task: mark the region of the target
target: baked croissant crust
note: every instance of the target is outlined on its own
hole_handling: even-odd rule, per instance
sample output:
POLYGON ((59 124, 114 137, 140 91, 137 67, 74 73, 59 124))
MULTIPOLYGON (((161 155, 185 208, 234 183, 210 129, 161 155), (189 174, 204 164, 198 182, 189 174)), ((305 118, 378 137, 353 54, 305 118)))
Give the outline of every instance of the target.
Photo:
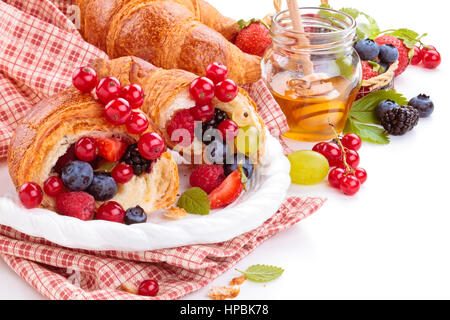
MULTIPOLYGON (((177 69, 167 70, 155 67, 143 60, 135 57, 124 57, 112 60, 96 59, 92 65, 100 78, 110 75, 117 77, 124 86, 130 83, 137 83, 144 89, 145 99, 141 110, 146 113, 162 133, 168 146, 178 151, 186 158, 192 161, 194 157, 201 160, 206 147, 196 138, 190 146, 182 147, 173 143, 167 133, 166 128, 167 124, 177 111, 195 106, 194 100, 190 97, 189 90, 190 83, 198 76, 186 71, 177 69)), ((259 162, 265 151, 266 133, 264 123, 257 111, 257 106, 244 89, 239 88, 239 93, 233 101, 225 103, 214 98, 212 102, 215 107, 224 111, 241 127, 251 126, 256 127, 259 133, 259 147, 258 152, 249 158, 255 163, 259 162)))
MULTIPOLYGON (((48 177, 55 174, 53 169, 58 159, 65 154, 69 147, 82 137, 87 136, 95 138, 119 138, 132 144, 138 140, 138 136, 127 133, 125 126, 115 126, 109 123, 104 116, 104 106, 95 101, 91 94, 81 94, 78 90, 71 88, 59 94, 42 101, 26 116, 18 127, 11 141, 8 156, 8 166, 10 175, 14 184, 18 187, 27 182, 34 182, 42 186, 48 177)), ((148 213, 170 206, 175 202, 179 186, 178 170, 177 166, 169 152, 164 152, 161 157, 153 163, 151 172, 143 174, 122 185, 118 185, 118 192, 112 200, 118 202, 126 209, 139 205, 148 213)), ((45 195, 41 207, 56 211, 55 199, 45 195)), ((150 126, 148 132, 157 131, 154 127, 150 126)), ((97 206, 101 204, 97 202, 97 206)))
POLYGON ((110 58, 115 58, 125 56, 137 56, 159 67, 167 69, 183 69, 199 75, 204 75, 207 66, 213 62, 219 62, 228 66, 229 72, 229 77, 239 84, 254 82, 260 79, 261 74, 259 57, 244 53, 237 47, 229 41, 236 35, 238 26, 233 20, 222 16, 213 7, 203 0, 76 0, 81 10, 81 33, 88 42, 98 47, 107 53, 110 58))

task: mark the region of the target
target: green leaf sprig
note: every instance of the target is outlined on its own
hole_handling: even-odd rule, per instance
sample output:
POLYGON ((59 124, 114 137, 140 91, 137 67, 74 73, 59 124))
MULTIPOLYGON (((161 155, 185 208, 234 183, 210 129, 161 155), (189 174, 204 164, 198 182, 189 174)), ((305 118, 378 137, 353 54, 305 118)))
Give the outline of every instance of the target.
POLYGON ((200 188, 196 187, 187 190, 181 195, 177 203, 177 206, 186 210, 186 212, 193 214, 206 215, 210 214, 210 201, 207 193, 200 188))
POLYGON ((250 267, 245 271, 236 270, 243 274, 247 279, 251 281, 265 283, 273 280, 281 276, 284 271, 282 268, 274 266, 264 265, 258 264, 250 267))

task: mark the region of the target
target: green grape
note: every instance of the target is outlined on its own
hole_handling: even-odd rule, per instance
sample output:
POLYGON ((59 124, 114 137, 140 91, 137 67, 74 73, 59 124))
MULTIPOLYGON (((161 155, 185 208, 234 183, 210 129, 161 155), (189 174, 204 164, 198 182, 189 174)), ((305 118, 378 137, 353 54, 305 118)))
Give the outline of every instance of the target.
POLYGON ((317 152, 308 150, 302 150, 291 153, 288 158, 291 164, 291 168, 290 175, 293 183, 303 185, 311 185, 319 183, 327 176, 329 169, 329 164, 327 159, 321 154, 317 152))
POLYGON ((248 155, 252 155, 258 152, 259 146, 259 133, 257 128, 252 126, 247 126, 245 127, 239 128, 238 134, 236 140, 236 147, 239 152, 248 155))

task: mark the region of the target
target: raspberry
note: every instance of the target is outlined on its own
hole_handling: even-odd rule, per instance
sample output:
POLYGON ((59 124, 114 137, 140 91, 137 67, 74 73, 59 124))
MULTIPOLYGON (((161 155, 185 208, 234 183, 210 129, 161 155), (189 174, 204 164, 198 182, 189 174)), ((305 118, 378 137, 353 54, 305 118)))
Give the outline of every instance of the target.
POLYGON ((190 183, 192 187, 198 187, 204 190, 208 194, 218 187, 225 179, 223 167, 218 165, 201 165, 194 169, 194 170, 191 174, 190 179, 190 183))
POLYGON ((74 217, 85 221, 93 218, 95 210, 95 201, 94 197, 89 194, 85 192, 67 192, 65 193, 61 193, 57 196, 56 201, 56 205, 59 212, 63 215, 74 217))
POLYGON ((367 80, 377 76, 379 75, 378 72, 374 71, 372 66, 366 61, 362 61, 363 76, 363 80, 367 80))
POLYGON ((399 59, 398 57, 399 64, 398 68, 395 73, 396 76, 398 76, 404 72, 408 66, 410 61, 409 57, 409 53, 410 49, 407 48, 401 40, 391 35, 384 35, 380 37, 378 37, 375 41, 376 43, 381 46, 385 44, 391 44, 396 47, 399 53, 399 59))
POLYGON ((184 109, 177 112, 172 118, 166 129, 168 135, 172 142, 179 144, 185 147, 189 146, 192 142, 194 138, 194 126, 195 126, 193 117, 188 109, 184 109))

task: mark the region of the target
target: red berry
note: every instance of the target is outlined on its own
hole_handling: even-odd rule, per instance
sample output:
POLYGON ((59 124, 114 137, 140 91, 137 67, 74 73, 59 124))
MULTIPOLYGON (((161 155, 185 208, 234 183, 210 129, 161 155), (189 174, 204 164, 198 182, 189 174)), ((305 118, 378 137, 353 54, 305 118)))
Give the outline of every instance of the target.
POLYGON ((127 131, 132 134, 140 134, 144 132, 148 129, 149 125, 149 121, 147 117, 144 113, 140 112, 133 111, 130 118, 129 119, 126 124, 127 131))
POLYGON ((223 166, 217 165, 201 165, 193 169, 195 170, 191 173, 190 180, 190 185, 193 187, 198 187, 205 191, 208 194, 218 187, 225 179, 224 170, 223 166))
POLYGON ((143 105, 144 99, 144 94, 143 90, 141 86, 137 84, 126 85, 123 89, 122 87, 121 97, 128 101, 130 105, 133 109, 139 108, 143 105))
POLYGON ((361 139, 358 135, 351 133, 343 136, 341 140, 342 145, 347 148, 352 150, 357 151, 361 148, 362 144, 362 140, 361 139))
POLYGON ((215 109, 211 102, 210 103, 203 105, 197 105, 189 109, 191 114, 196 121, 208 122, 212 120, 214 117, 215 113, 215 109))
POLYGON ((100 101, 104 104, 106 104, 110 101, 119 98, 121 94, 121 89, 122 91, 121 85, 118 79, 114 77, 106 77, 101 79, 97 85, 96 90, 96 94, 99 100, 100 101))
POLYGON ((238 93, 238 87, 234 81, 230 79, 227 79, 217 84, 215 90, 215 94, 217 98, 218 99, 223 102, 229 102, 233 100, 234 100, 238 93))
MULTIPOLYGON (((358 153, 356 151, 352 150, 346 150, 346 161, 348 165, 354 169, 356 169, 358 166, 360 162, 360 158, 358 153)), ((341 162, 342 164, 342 160, 341 158, 341 162)))
POLYGON ((367 180, 367 173, 365 169, 361 168, 356 168, 354 172, 354 175, 357 177, 361 184, 364 184, 367 180))
POLYGON ((318 143, 315 145, 314 146, 312 149, 312 151, 314 151, 320 153, 321 153, 321 151, 326 144, 328 142, 322 142, 318 143))
POLYGON ((130 119, 132 110, 129 104, 125 99, 121 98, 116 99, 112 100, 105 106, 105 116, 107 120, 111 123, 115 125, 122 125, 126 123, 130 119))
POLYGON ((157 281, 155 280, 144 280, 139 286, 138 290, 138 294, 144 296, 156 296, 159 290, 159 286, 157 281))
POLYGON ((20 187, 18 191, 19 198, 25 208, 30 209, 38 207, 41 203, 43 198, 41 187, 37 184, 33 182, 27 182, 20 187))
POLYGON ((125 184, 126 183, 132 179, 134 175, 134 171, 132 167, 130 165, 122 163, 118 163, 114 168, 111 173, 111 175, 116 182, 121 184, 125 184))
POLYGON ((80 160, 88 162, 92 161, 96 158, 97 154, 97 144, 95 139, 87 137, 82 137, 84 138, 79 139, 75 145, 75 151, 76 157, 80 160))
POLYGON ((72 82, 75 88, 76 88, 82 92, 87 93, 91 92, 96 86, 98 81, 97 74, 94 69, 93 69, 89 67, 81 67, 76 69, 73 73, 72 78, 72 82))
POLYGON ((344 177, 346 172, 343 168, 338 167, 334 167, 330 172, 328 176, 328 180, 331 186, 335 188, 340 188, 340 180, 344 177))
POLYGON ((109 162, 113 162, 117 161, 121 159, 126 150, 128 145, 124 142, 113 138, 103 138, 105 139, 98 138, 97 141, 98 151, 98 155, 103 158, 109 161, 109 162))
POLYGON ((345 195, 349 195, 350 196, 355 195, 360 189, 361 182, 353 175, 345 175, 340 181, 340 189, 345 195))
POLYGON ((411 60, 411 65, 418 65, 422 62, 423 56, 423 52, 421 48, 417 46, 414 46, 414 54, 411 60))
POLYGON ((93 218, 95 211, 95 200, 93 196, 85 192, 62 192, 57 196, 56 201, 56 206, 59 212, 63 215, 72 217, 77 218, 84 221, 90 220, 93 218))
POLYGON ((121 205, 118 203, 114 201, 110 201, 101 205, 97 210, 96 218, 99 220, 104 220, 114 222, 122 223, 124 220, 125 216, 125 212, 121 205))
POLYGON ((198 105, 204 105, 209 103, 214 97, 214 85, 213 81, 205 77, 200 77, 191 82, 189 91, 192 98, 198 105))
POLYGON ((441 56, 439 52, 435 49, 425 49, 423 53, 423 57, 422 61, 424 66, 429 69, 434 69, 438 67, 441 63, 441 56))
POLYGON ((228 70, 226 66, 220 63, 216 62, 214 62, 209 65, 206 70, 206 77, 213 81, 215 85, 216 84, 226 79, 228 75, 228 70))
POLYGON ((154 132, 150 132, 141 136, 138 142, 138 150, 142 157, 148 160, 155 160, 159 158, 165 149, 165 143, 162 137, 158 134, 154 132))
POLYGON ((327 158, 331 167, 337 166, 340 162, 342 157, 342 152, 338 145, 334 143, 330 142, 323 144, 319 152, 320 153, 327 158))
POLYGON ((44 186, 44 191, 48 196, 55 197, 59 194, 64 190, 64 186, 62 181, 59 177, 55 176, 51 176, 45 181, 44 186))
POLYGON ((221 134, 225 141, 231 141, 235 139, 237 137, 239 129, 238 125, 232 120, 226 120, 224 121, 223 121, 219 124, 218 129, 221 133, 221 134))
POLYGON ((179 144, 185 147, 189 146, 192 142, 194 138, 194 131, 195 127, 194 118, 188 109, 184 109, 177 112, 172 118, 166 128, 167 133, 170 139, 174 143, 179 144))

